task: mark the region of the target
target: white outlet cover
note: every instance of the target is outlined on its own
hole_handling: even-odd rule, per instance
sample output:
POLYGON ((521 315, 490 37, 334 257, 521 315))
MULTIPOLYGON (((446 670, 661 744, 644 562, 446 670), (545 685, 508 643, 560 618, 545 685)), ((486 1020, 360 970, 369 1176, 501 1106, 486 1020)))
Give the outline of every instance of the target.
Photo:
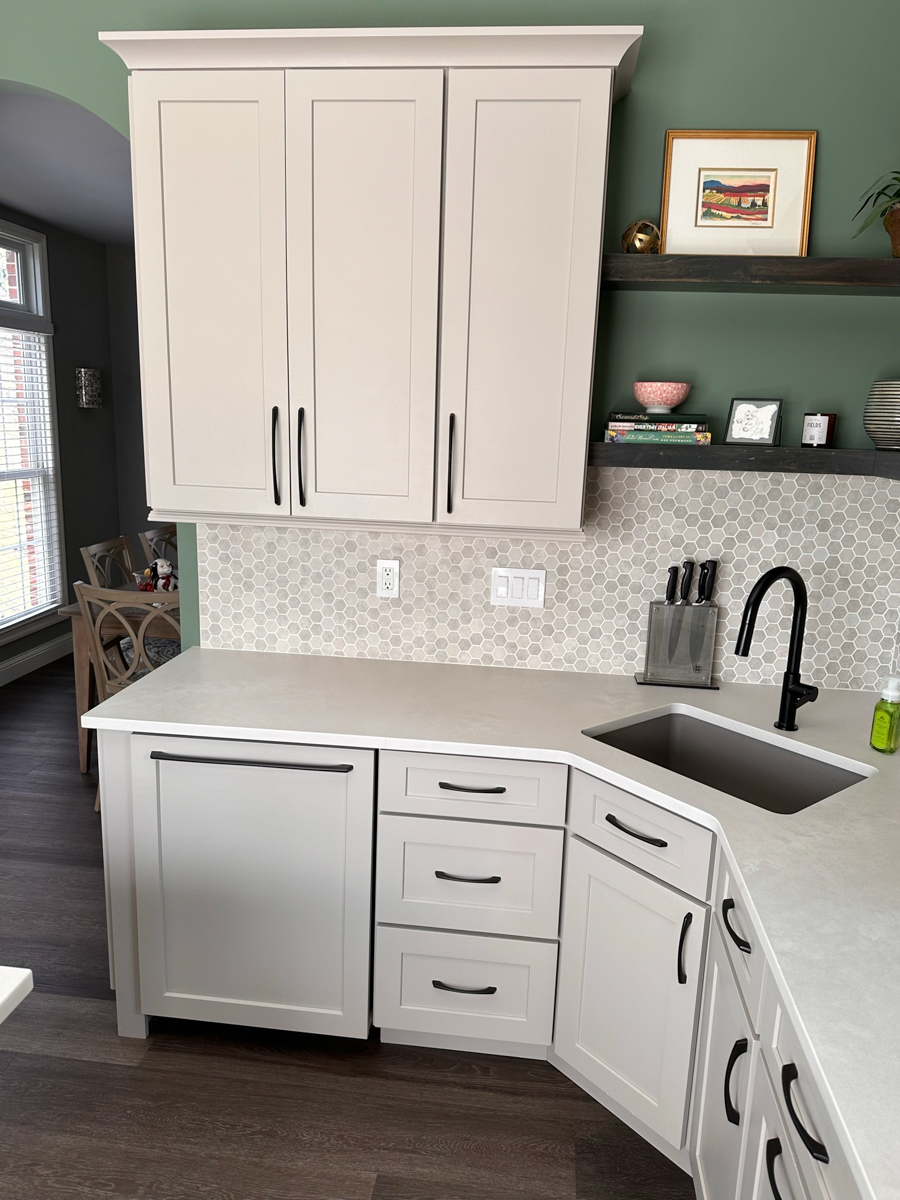
POLYGON ((537 608, 544 608, 546 581, 546 571, 542 569, 529 569, 509 567, 496 567, 492 569, 491 592, 491 604, 503 606, 517 606, 537 608))
POLYGON ((378 597, 387 598, 398 598, 400 594, 399 582, 400 560, 377 560, 376 569, 376 588, 378 597))

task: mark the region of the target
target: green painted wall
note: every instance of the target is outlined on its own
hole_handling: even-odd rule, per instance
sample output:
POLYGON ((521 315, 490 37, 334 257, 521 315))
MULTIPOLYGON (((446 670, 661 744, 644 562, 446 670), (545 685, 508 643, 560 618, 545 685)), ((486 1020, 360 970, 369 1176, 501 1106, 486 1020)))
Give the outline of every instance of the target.
MULTIPOLYGON (((127 133, 126 68, 97 38, 100 29, 501 24, 644 24, 646 31, 632 93, 616 107, 613 120, 607 218, 607 249, 616 251, 621 230, 635 217, 658 218, 666 128, 813 128, 819 135, 809 252, 814 255, 887 256, 890 247, 879 226, 852 242, 852 217, 860 194, 883 170, 900 165, 896 86, 900 4, 895 0, 859 0, 850 7, 835 0, 759 0, 751 7, 719 0, 361 0, 32 0, 4 6, 0 76, 66 95, 127 133)), ((900 297, 646 292, 615 292, 603 297, 594 406, 594 437, 611 407, 632 406, 631 381, 640 378, 686 378, 696 385, 689 407, 710 413, 718 440, 732 395, 780 395, 786 399, 784 442, 797 444, 803 411, 822 408, 840 413, 837 442, 844 446, 867 446, 860 415, 871 379, 900 374, 900 297)), ((182 533, 181 578, 190 587, 186 545, 182 533)))
POLYGON ((199 604, 199 591, 196 524, 178 523, 178 568, 180 597, 181 637, 182 649, 200 645, 199 604))

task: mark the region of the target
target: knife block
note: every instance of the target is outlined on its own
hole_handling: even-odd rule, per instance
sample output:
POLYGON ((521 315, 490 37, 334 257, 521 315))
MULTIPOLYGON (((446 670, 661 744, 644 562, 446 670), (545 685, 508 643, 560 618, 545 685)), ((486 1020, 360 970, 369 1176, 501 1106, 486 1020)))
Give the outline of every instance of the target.
POLYGON ((660 601, 653 601, 650 607, 644 671, 635 675, 637 683, 687 687, 718 688, 712 678, 717 612, 715 605, 668 605, 660 601))

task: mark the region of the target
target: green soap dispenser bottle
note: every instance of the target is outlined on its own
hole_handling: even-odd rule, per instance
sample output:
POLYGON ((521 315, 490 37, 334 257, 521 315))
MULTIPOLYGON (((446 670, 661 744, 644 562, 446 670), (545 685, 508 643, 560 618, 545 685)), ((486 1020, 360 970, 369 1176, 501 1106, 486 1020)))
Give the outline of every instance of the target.
POLYGON ((870 739, 870 746, 878 751, 891 754, 895 752, 900 744, 900 679, 891 676, 886 682, 881 698, 875 706, 870 739))

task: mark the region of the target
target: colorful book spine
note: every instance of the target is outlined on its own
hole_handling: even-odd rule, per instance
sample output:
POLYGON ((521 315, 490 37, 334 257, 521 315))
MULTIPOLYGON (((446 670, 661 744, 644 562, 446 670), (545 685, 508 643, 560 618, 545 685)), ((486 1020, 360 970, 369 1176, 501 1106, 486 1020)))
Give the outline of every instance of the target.
POLYGON ((707 431, 695 432, 676 432, 654 431, 641 429, 637 430, 608 430, 605 434, 605 442, 610 443, 632 443, 682 445, 692 445, 707 446, 711 444, 711 433, 707 431))
POLYGON ((656 422, 630 421, 632 422, 610 420, 607 427, 611 431, 645 430, 651 432, 707 432, 709 428, 707 423, 656 422))
POLYGON ((672 412, 664 414, 652 414, 645 412, 611 412, 608 416, 608 423, 624 422, 646 424, 658 424, 661 418, 667 423, 671 422, 676 424, 691 423, 705 423, 708 419, 707 414, 695 413, 680 413, 672 412))

